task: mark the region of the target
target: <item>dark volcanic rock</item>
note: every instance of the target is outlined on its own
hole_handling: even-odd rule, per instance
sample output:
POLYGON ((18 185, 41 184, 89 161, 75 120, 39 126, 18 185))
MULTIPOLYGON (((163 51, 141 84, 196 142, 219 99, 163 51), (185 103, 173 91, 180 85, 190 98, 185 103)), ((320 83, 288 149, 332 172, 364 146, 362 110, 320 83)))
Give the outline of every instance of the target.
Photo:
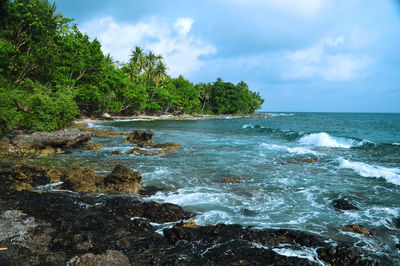
POLYGON ((335 199, 337 200, 333 200, 332 204, 334 208, 335 208, 339 210, 359 210, 359 208, 351 204, 351 203, 344 199, 335 199))
POLYGON ((137 130, 128 135, 128 136, 126 140, 128 142, 138 144, 139 148, 140 147, 152 146, 152 142, 153 132, 152 132, 149 130, 144 131, 140 130, 137 130))
POLYGON ((67 266, 102 266, 100 265, 109 266, 120 266, 124 265, 128 266, 131 265, 128 258, 124 254, 119 251, 113 250, 107 250, 106 253, 107 254, 97 255, 90 253, 85 254, 81 256, 77 256, 71 259, 67 264, 67 266))
POLYGON ((15 145, 20 146, 27 146, 33 148, 44 148, 48 146, 53 147, 68 147, 82 145, 86 143, 91 140, 91 133, 86 131, 81 131, 75 128, 64 129, 64 130, 49 132, 37 132, 30 134, 19 134, 11 138, 11 142, 15 145))
POLYGON ((400 229, 400 218, 398 218, 394 220, 394 223, 397 228, 400 229))
POLYGON ((359 254, 354 248, 344 245, 340 245, 336 247, 330 247, 319 249, 317 251, 319 259, 323 260, 331 265, 354 265, 371 266, 380 265, 375 261, 362 258, 359 254))
POLYGON ((237 225, 189 226, 194 224, 181 222, 170 229, 164 229, 164 237, 156 232, 151 222, 159 223, 179 221, 193 216, 175 205, 141 201, 133 197, 77 194, 73 193, 39 193, 28 191, 5 190, 0 188, 0 223, 4 224, 0 233, 0 246, 8 249, 0 251, 0 263, 6 265, 64 265, 69 262, 69 265, 113 265, 99 262, 141 265, 316 265, 316 263, 303 258, 282 256, 275 251, 282 247, 298 250, 304 247, 316 248, 320 259, 332 265, 377 265, 372 262, 364 259, 353 249, 341 246, 331 247, 318 236, 298 231, 288 230, 255 230, 237 225), (100 264, 89 264, 96 261, 100 264))

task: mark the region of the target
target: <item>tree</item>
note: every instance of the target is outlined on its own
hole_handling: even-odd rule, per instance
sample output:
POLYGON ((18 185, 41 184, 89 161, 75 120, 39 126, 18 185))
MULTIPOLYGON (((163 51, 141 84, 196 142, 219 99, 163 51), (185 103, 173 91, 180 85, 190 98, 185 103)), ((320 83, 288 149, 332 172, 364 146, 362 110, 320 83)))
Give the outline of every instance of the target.
POLYGON ((153 76, 155 79, 156 87, 158 87, 161 80, 165 80, 168 76, 166 70, 167 72, 167 66, 161 61, 159 61, 156 66, 153 72, 153 76))
POLYGON ((145 62, 145 55, 143 51, 143 49, 136 45, 135 50, 132 50, 130 59, 130 63, 128 65, 130 80, 132 82, 134 81, 134 77, 137 73, 139 75, 141 72, 144 66, 145 62))

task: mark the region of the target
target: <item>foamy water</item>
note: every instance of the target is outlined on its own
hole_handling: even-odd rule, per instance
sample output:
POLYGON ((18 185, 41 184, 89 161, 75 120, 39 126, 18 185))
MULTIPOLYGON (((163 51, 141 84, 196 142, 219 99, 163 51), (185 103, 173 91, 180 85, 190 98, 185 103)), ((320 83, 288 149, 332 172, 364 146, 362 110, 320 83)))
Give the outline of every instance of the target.
MULTIPOLYGON (((110 138, 94 138, 93 142, 103 144, 105 148, 98 151, 82 151, 72 150, 69 154, 57 155, 51 163, 65 166, 76 164, 91 167, 99 171, 110 172, 117 163, 123 163, 132 169, 142 173, 144 186, 152 185, 163 189, 159 193, 143 199, 177 204, 196 214, 195 221, 201 225, 224 223, 229 224, 240 224, 257 228, 285 228, 308 231, 334 241, 343 241, 373 252, 376 256, 393 258, 393 266, 400 263, 399 253, 394 247, 400 240, 399 230, 395 228, 394 221, 400 214, 400 135, 400 115, 368 114, 277 114, 272 117, 253 117, 229 119, 216 119, 181 121, 120 121, 96 123, 91 125, 98 129, 128 131, 149 129, 154 131, 154 143, 171 142, 182 144, 184 148, 160 158, 126 153, 133 146, 124 142, 124 136, 110 138), (370 238, 340 231, 338 227, 351 223, 359 224, 373 231, 374 235, 370 238), (360 210, 338 211, 332 207, 332 201, 339 198, 346 198, 360 210), (122 150, 123 155, 111 155, 111 150, 122 150), (240 183, 225 183, 227 178, 237 179, 240 183)), ((283 247, 275 251, 281 254, 307 258, 319 263, 313 250, 290 250, 283 247)), ((159 225, 160 228, 173 225, 159 225)))

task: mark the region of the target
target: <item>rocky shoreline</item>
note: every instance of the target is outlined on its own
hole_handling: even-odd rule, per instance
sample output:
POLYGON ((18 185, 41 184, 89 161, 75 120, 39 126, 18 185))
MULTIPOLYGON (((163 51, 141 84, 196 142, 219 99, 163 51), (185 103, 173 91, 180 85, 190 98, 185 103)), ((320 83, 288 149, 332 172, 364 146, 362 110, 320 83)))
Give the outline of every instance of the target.
MULTIPOLYGON (((96 174, 91 168, 73 167, 69 169, 63 168, 46 168, 14 160, 30 156, 43 155, 40 151, 53 149, 53 153, 68 147, 82 148, 90 144, 92 134, 111 135, 115 134, 128 136, 126 141, 135 145, 131 150, 144 155, 159 156, 182 148, 179 144, 169 143, 153 144, 152 139, 153 133, 148 131, 137 131, 130 133, 84 131, 74 128, 59 132, 10 135, 2 139, 0 148, 3 161, 0 165, 0 265, 380 265, 371 256, 343 243, 334 243, 323 237, 304 232, 284 229, 269 229, 259 230, 237 225, 219 225, 197 226, 192 219, 196 214, 175 205, 147 201, 145 196, 157 191, 153 188, 141 188, 141 174, 133 171, 122 165, 117 165, 109 175, 96 174), (149 147, 157 152, 149 154, 143 147, 149 147), (288 250, 302 255, 286 256, 288 250), (304 249, 313 255, 304 256, 304 249)), ((339 199, 332 204, 336 209, 355 208, 344 199, 339 199)), ((350 225, 342 229, 366 235, 366 229, 356 225, 350 225)))

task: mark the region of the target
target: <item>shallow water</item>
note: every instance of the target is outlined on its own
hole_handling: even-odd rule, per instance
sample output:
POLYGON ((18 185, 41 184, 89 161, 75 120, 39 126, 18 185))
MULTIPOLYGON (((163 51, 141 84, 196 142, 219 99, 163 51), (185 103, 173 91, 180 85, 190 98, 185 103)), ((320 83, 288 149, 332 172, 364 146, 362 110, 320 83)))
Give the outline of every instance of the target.
POLYGON ((118 149, 126 153, 132 145, 124 143, 125 136, 110 138, 94 138, 94 142, 105 145, 104 149, 97 151, 76 151, 42 160, 49 164, 67 166, 74 164, 91 167, 100 172, 112 171, 114 165, 122 162, 132 169, 142 173, 144 185, 154 185, 165 189, 147 199, 178 204, 198 214, 194 220, 201 225, 224 223, 228 224, 235 223, 258 228, 286 228, 303 230, 318 234, 334 241, 346 242, 366 250, 389 263, 400 264, 400 251, 395 246, 400 240, 400 230, 395 228, 393 219, 400 217, 400 114, 343 114, 321 113, 284 113, 269 117, 259 117, 174 121, 119 121, 95 123, 90 126, 101 129, 120 131, 132 131, 138 129, 151 129, 155 134, 153 143, 170 142, 182 144, 185 148, 164 157, 152 157, 136 155, 110 155, 111 151, 118 149), (361 224, 374 234, 368 237, 340 231, 336 228, 351 223, 361 224), (332 208, 332 200, 344 197, 358 207, 360 211, 338 211, 332 208), (228 184, 221 182, 228 177, 241 179, 240 184, 228 184), (314 164, 305 159, 315 159, 314 164))

